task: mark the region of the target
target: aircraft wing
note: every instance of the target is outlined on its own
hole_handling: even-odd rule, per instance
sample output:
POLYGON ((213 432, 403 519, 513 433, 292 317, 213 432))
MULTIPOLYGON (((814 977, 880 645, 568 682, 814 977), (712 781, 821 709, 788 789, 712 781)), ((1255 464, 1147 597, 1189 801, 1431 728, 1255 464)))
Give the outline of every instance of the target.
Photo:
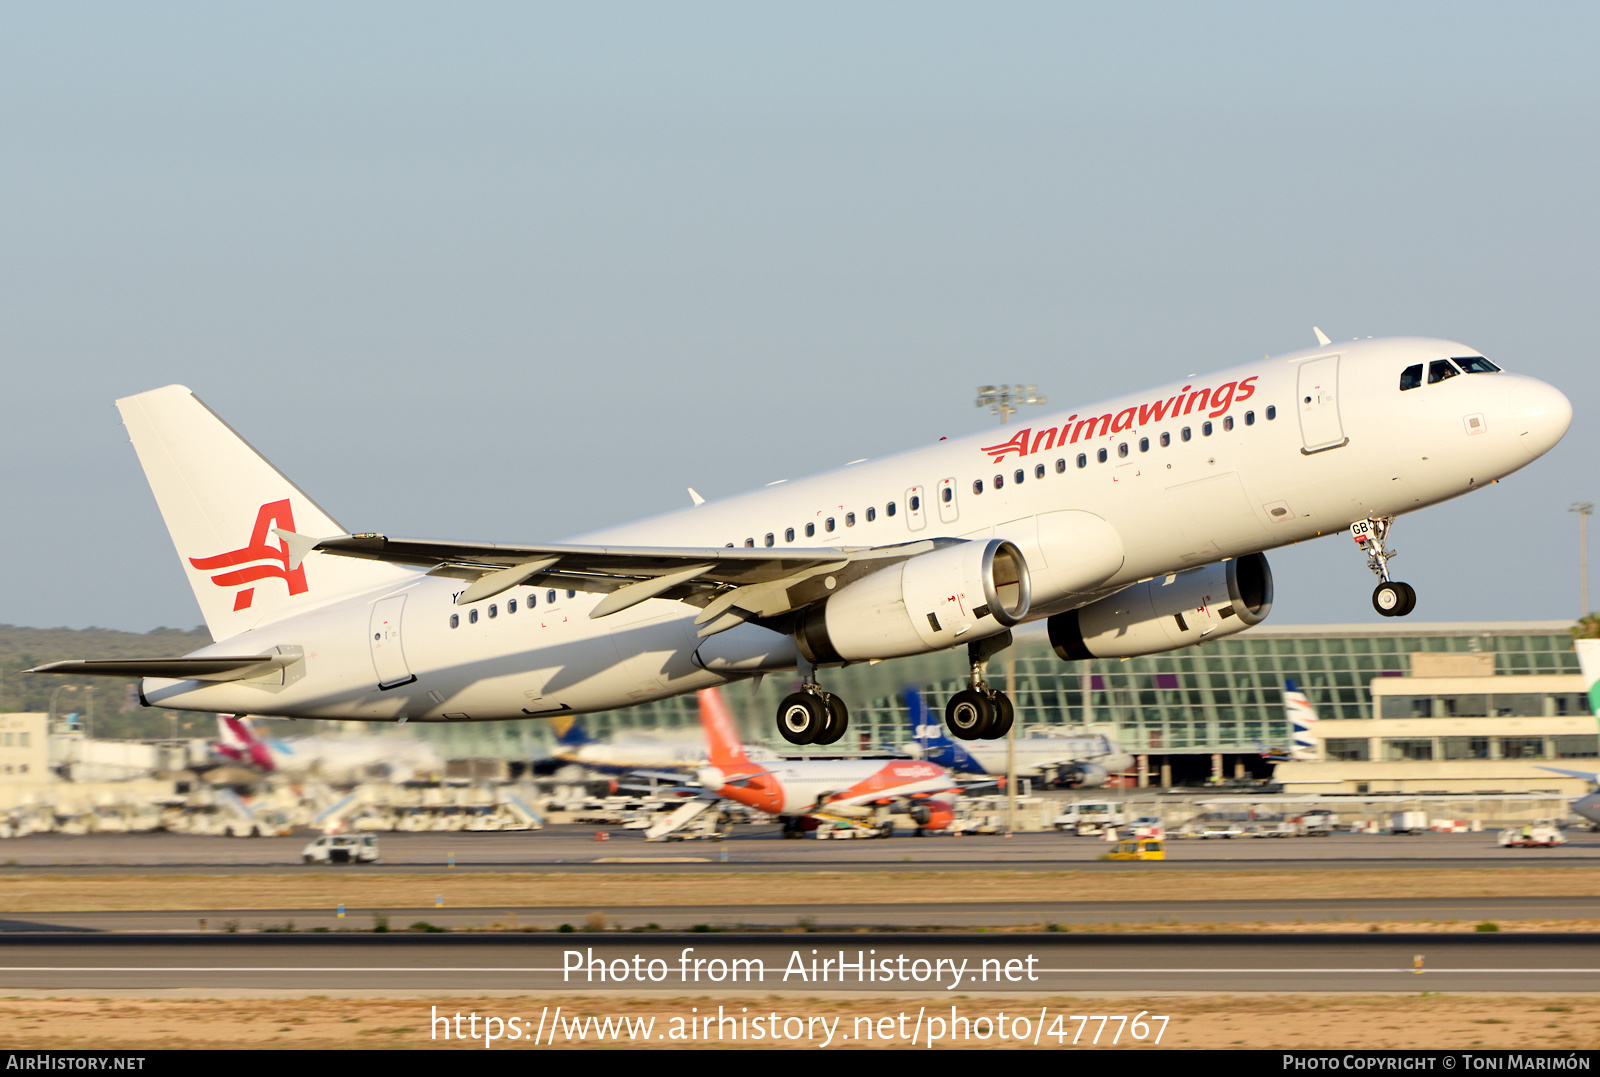
POLYGON ((46 663, 23 672, 71 675, 93 675, 184 680, 225 681, 261 676, 299 660, 299 655, 274 654, 252 656, 216 656, 144 659, 71 660, 46 663))
POLYGON ((746 621, 776 617, 819 601, 834 589, 890 564, 928 551, 953 540, 922 540, 882 547, 753 548, 615 547, 569 545, 513 545, 390 538, 379 534, 356 534, 320 539, 279 531, 295 561, 313 551, 426 568, 429 574, 472 581, 456 598, 457 604, 473 603, 520 585, 557 587, 607 595, 590 613, 592 619, 609 615, 651 598, 672 599, 703 607, 696 619, 702 638, 746 621))
POLYGON ((1557 768, 1544 766, 1537 768, 1571 777, 1584 779, 1592 783, 1600 784, 1600 773, 1557 768))

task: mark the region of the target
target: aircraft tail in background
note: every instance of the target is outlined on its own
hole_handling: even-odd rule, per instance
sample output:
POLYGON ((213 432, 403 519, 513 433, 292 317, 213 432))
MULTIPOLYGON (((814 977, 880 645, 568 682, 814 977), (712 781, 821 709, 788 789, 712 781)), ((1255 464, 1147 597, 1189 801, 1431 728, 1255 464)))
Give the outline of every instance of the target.
POLYGON ((915 688, 908 687, 902 691, 907 707, 911 734, 921 758, 939 764, 956 773, 987 773, 984 767, 961 745, 947 736, 942 722, 931 713, 921 693, 915 688))
POLYGON ((357 592, 409 581, 417 572, 381 562, 330 555, 290 546, 344 534, 345 530, 185 387, 176 384, 119 399, 117 405, 213 639, 220 641, 272 620, 357 592))
POLYGON ((1307 696, 1293 680, 1286 680, 1283 699, 1292 737, 1291 759, 1301 761, 1316 761, 1321 757, 1320 741, 1314 731, 1317 715, 1307 696))
POLYGON ((237 762, 255 766, 271 774, 277 767, 266 744, 259 740, 248 718, 241 716, 228 716, 217 714, 218 740, 211 746, 217 754, 237 762))
POLYGON ((697 692, 701 722, 706 735, 708 752, 708 761, 711 767, 724 768, 735 765, 748 765, 752 762, 747 756, 732 716, 718 689, 710 688, 697 692))
POLYGON ((1574 644, 1584 679, 1592 715, 1600 716, 1600 639, 1577 639, 1574 644))

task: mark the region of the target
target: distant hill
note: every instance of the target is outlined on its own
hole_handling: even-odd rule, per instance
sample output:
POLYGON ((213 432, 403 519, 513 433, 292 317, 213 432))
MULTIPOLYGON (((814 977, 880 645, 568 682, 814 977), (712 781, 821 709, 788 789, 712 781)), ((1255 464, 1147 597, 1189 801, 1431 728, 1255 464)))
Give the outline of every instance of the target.
POLYGON ((141 708, 136 699, 135 678, 23 675, 19 671, 51 661, 94 658, 176 657, 212 643, 210 633, 202 626, 189 630, 158 628, 143 634, 98 628, 76 629, 63 628, 43 629, 0 625, 0 711, 48 711, 51 695, 64 686, 70 686, 56 695, 56 713, 85 713, 96 737, 151 738, 170 736, 210 736, 214 731, 211 715, 141 708))

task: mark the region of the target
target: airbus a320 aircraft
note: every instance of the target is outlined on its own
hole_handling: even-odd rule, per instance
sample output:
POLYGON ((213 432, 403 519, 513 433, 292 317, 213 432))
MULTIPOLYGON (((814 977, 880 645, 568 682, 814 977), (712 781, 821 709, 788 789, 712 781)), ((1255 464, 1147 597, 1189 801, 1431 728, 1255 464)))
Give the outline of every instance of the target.
POLYGON ((117 403, 216 644, 182 658, 51 663, 38 671, 139 676, 146 705, 236 713, 391 722, 499 720, 609 710, 772 671, 799 670, 804 686, 779 704, 777 729, 790 743, 832 743, 847 729, 847 707, 818 683, 817 669, 967 646, 970 686, 948 700, 945 722, 958 738, 995 738, 1011 725, 1012 705, 983 675, 1016 623, 1044 618, 1062 659, 1144 655, 1224 637, 1260 622, 1272 607, 1273 580, 1262 550, 1349 530, 1379 580, 1372 602, 1386 616, 1410 613, 1416 594, 1390 575, 1392 521, 1402 514, 1473 491, 1522 468, 1557 444, 1571 421, 1571 403, 1549 384, 1503 370, 1464 344, 1414 337, 1332 343, 1318 331, 1319 346, 1062 412, 1024 428, 966 436, 689 508, 555 544, 509 545, 350 534, 180 385, 128 396, 117 403))

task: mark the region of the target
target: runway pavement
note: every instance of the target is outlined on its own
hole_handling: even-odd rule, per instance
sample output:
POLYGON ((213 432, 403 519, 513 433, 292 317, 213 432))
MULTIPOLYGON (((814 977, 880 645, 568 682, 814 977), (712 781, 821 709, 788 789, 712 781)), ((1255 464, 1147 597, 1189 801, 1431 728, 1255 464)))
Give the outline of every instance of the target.
POLYGON ((788 930, 796 927, 914 929, 1009 928, 1047 925, 1174 924, 1289 924, 1312 922, 1363 924, 1378 922, 1500 922, 1530 920, 1600 920, 1600 897, 1551 897, 1145 901, 1039 901, 955 903, 707 905, 437 907, 347 907, 343 918, 332 908, 15 913, 0 918, 0 934, 22 932, 148 932, 371 931, 381 920, 396 931, 421 921, 450 930, 554 930, 564 923, 581 928, 598 913, 612 929, 690 930, 698 926, 720 929, 788 930))
MULTIPOLYGON (((559 826, 536 832, 380 833, 381 863, 351 868, 358 871, 502 871, 681 872, 831 870, 970 870, 974 868, 1178 871, 1249 867, 1341 869, 1504 866, 1509 864, 1600 865, 1600 833, 1568 830, 1568 845, 1554 849, 1500 849, 1493 834, 1353 835, 1293 839, 1169 840, 1164 864, 1124 864, 1099 861, 1107 847, 1103 841, 1051 832, 997 836, 899 836, 886 840, 780 840, 776 826, 739 826, 728 839, 712 842, 646 843, 639 831, 608 830, 609 841, 595 841, 595 826, 559 826)), ((36 835, 0 842, 0 874, 302 871, 300 852, 314 835, 280 838, 236 839, 161 833, 117 835, 36 835)))
POLYGON ((1600 937, 1551 935, 1160 936, 815 934, 779 936, 730 934, 509 936, 365 935, 8 936, 0 940, 0 982, 8 993, 356 992, 416 996, 470 993, 702 992, 717 995, 837 992, 995 992, 1108 993, 1372 991, 1541 992, 1594 991, 1600 984, 1600 937))

